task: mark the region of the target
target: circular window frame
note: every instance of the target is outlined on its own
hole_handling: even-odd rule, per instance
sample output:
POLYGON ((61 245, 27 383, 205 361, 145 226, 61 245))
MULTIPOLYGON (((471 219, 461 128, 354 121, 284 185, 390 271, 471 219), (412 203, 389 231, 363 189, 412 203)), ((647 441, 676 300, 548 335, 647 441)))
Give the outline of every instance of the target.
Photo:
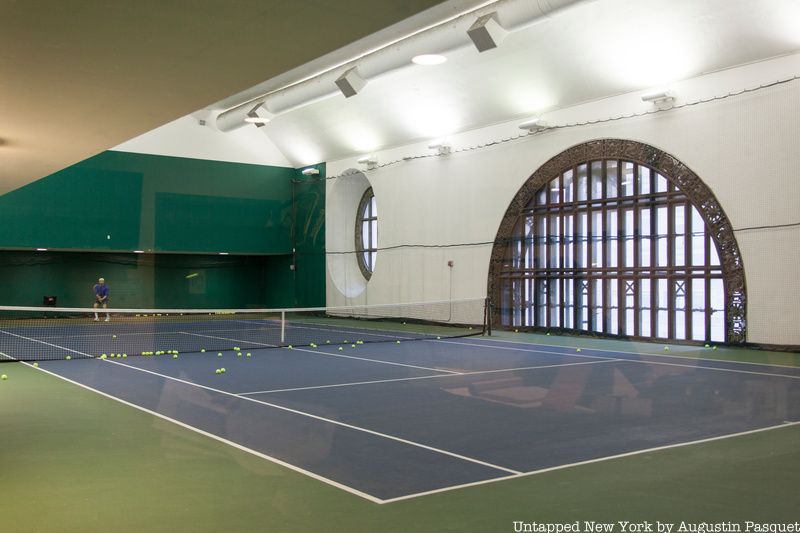
MULTIPOLYGON (((355 227, 355 245, 357 262, 359 269, 366 280, 369 281, 373 275, 374 265, 372 271, 368 266, 363 257, 365 252, 373 250, 377 253, 377 248, 373 249, 364 247, 364 238, 362 225, 365 219, 364 215, 365 210, 370 202, 375 196, 373 189, 370 185, 363 193, 356 212, 355 227)), ((377 215, 375 219, 377 223, 377 215)))

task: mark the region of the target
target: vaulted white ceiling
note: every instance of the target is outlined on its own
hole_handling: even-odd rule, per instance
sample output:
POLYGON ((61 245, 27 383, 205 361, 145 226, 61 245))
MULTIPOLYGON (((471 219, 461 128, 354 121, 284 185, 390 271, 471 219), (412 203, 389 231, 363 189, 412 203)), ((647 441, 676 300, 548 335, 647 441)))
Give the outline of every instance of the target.
MULTIPOLYGON (((340 93, 280 114, 261 129, 295 166, 328 161, 421 140, 441 138, 460 131, 540 113, 617 94, 668 86, 671 82, 800 50, 800 0, 595 0, 580 3, 508 35, 498 48, 480 53, 469 43, 445 52, 447 63, 433 67, 409 65, 370 79, 362 92, 346 100, 340 93)), ((269 82, 242 95, 241 101, 258 94, 269 82)), ((227 106, 237 103, 236 97, 224 101, 227 106)), ((432 31, 453 31, 451 26, 432 31)))

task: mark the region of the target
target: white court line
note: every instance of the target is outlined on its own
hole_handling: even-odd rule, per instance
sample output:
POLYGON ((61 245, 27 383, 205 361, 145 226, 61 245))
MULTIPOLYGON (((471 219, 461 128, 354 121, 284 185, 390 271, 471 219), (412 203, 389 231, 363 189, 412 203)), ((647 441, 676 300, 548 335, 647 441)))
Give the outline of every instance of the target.
MULTIPOLYGON (((582 347, 585 349, 597 352, 605 352, 615 354, 644 355, 659 357, 674 358, 685 360, 691 360, 728 363, 732 364, 753 365, 793 369, 797 371, 800 367, 796 366, 754 362, 746 361, 738 361, 727 359, 719 359, 696 357, 689 355, 684 356, 669 354, 632 351, 606 349, 589 347, 582 347)), ((542 346, 550 348, 564 348, 569 349, 572 347, 559 345, 539 344, 513 340, 481 338, 480 341, 491 343, 505 343, 518 344, 528 346, 542 346)), ((473 344, 471 345, 480 346, 482 344, 473 344)), ((505 348, 509 350, 515 348, 505 348)))
MULTIPOLYGON (((741 364, 755 365, 765 367, 774 367, 800 370, 800 367, 795 367, 783 365, 774 365, 763 363, 744 362, 720 359, 697 358, 689 356, 683 356, 669 355, 657 353, 620 351, 591 348, 582 348, 596 352, 604 352, 612 354, 622 354, 671 358, 676 358, 683 361, 702 361, 736 365, 741 364)), ((490 347, 496 349, 513 350, 534 353, 542 353, 573 356, 576 357, 603 357, 601 356, 594 356, 565 352, 560 352, 541 350, 535 348, 529 349, 488 345, 483 344, 442 340, 437 340, 433 342, 441 342, 478 347, 490 347)), ((516 341, 489 341, 492 342, 508 342, 530 346, 537 346, 532 344, 516 341)), ((551 345, 540 345, 543 346, 569 349, 571 347, 551 345)), ((720 369, 715 367, 697 367, 695 368, 720 369)), ((792 374, 779 374, 785 377, 792 377, 792 374)), ((742 370, 743 374, 751 372, 742 370)), ((637 361, 630 359, 625 359, 628 361, 637 361)), ((485 341, 488 339, 480 339, 485 341)))
MULTIPOLYGON (((634 359, 618 359, 624 362, 667 365, 685 367, 700 370, 708 370, 732 372, 737 373, 781 377, 792 379, 800 379, 800 375, 784 374, 780 374, 742 370, 684 364, 634 359)), ((593 356, 578 354, 566 353, 532 349, 528 350, 520 348, 503 347, 499 346, 486 346, 479 344, 440 340, 433 342, 440 342, 461 345, 467 345, 482 348, 486 347, 488 348, 521 351, 532 353, 542 353, 578 357, 591 357, 598 358, 602 356, 593 356)), ((642 353, 635 355, 646 356, 659 356, 662 354, 650 354, 642 353)), ((677 357, 685 361, 694 361, 700 359, 677 357)), ((732 361, 706 360, 727 363, 738 363, 732 361)), ((610 350, 595 350, 611 353, 616 353, 610 350)), ((632 352, 616 352, 623 353, 632 354, 632 352)), ((665 357, 676 357, 674 356, 662 356, 665 357)), ((762 366, 773 366, 771 365, 759 365, 762 366)))
MULTIPOLYGON (((317 351, 300 348, 292 348, 292 351, 296 351, 308 353, 321 356, 334 357, 357 360, 395 366, 440 372, 455 374, 460 374, 460 372, 444 369, 427 367, 387 361, 361 357, 317 351)), ((246 340, 212 336, 186 332, 181 332, 190 335, 227 340, 240 343, 248 343, 262 346, 277 347, 276 345, 260 343, 246 340)))
POLYGON ((234 339, 225 337, 209 335, 195 333, 191 332, 179 331, 178 333, 186 335, 215 339, 222 340, 227 340, 232 342, 249 343, 255 345, 275 348, 279 346, 274 344, 262 343, 248 340, 234 339))
MULTIPOLYGON (((109 337, 113 335, 117 335, 117 337, 144 335, 162 335, 179 334, 183 332, 175 330, 176 331, 127 332, 111 331, 104 334, 86 334, 64 335, 38 335, 37 338, 44 339, 67 338, 84 338, 109 337)), ((261 330, 265 331, 274 330, 277 328, 228 328, 224 329, 205 329, 203 330, 213 332, 218 331, 222 332, 231 331, 256 331, 261 330)))
POLYGON ((609 356, 599 356, 587 355, 580 353, 571 353, 532 349, 527 349, 511 347, 493 346, 487 346, 479 344, 470 343, 441 339, 424 339, 423 342, 429 342, 451 344, 473 347, 481 349, 487 349, 485 348, 515 351, 521 351, 529 353, 548 354, 582 358, 601 359, 609 359, 609 356))
POLYGON ((800 421, 795 421, 767 427, 697 440, 645 449, 567 464, 550 467, 515 475, 507 476, 447 487, 383 500, 386 504, 459 489, 525 477, 601 462, 638 455, 710 442, 726 439, 798 425, 800 421))
MULTIPOLYGON (((393 330, 372 330, 367 328, 359 330, 348 330, 340 329, 335 325, 329 325, 309 322, 304 324, 309 324, 313 326, 323 326, 321 327, 311 327, 307 325, 298 325, 287 322, 287 329, 307 329, 332 332, 337 333, 346 333, 368 335, 403 340, 401 339, 411 340, 419 337, 411 336, 412 332, 398 331, 393 335, 387 334, 393 330), (375 333, 372 331, 379 331, 384 333, 375 333)), ((420 335, 432 336, 436 335, 435 333, 429 334, 423 333, 420 335)))
MULTIPOLYGON (((117 401, 125 405, 144 412, 172 423, 194 432, 218 441, 258 457, 269 461, 327 484, 375 503, 382 504, 384 500, 363 492, 315 473, 252 449, 217 435, 208 432, 157 412, 119 398, 39 367, 34 369, 44 372, 57 378, 100 395, 117 401)), ((28 366, 33 367, 28 363, 22 363, 28 366)))
POLYGON ((280 410, 325 422, 357 431, 381 437, 456 458, 494 469, 517 474, 521 472, 476 459, 398 437, 323 417, 302 411, 236 394, 204 385, 188 381, 116 361, 108 360, 99 360, 105 363, 110 363, 157 376, 170 380, 229 396, 264 405, 280 410))
MULTIPOLYGON (((338 421, 271 403, 255 399, 192 382, 108 359, 99 359, 87 354, 55 345, 52 346, 88 356, 104 363, 116 364, 134 370, 158 376, 162 378, 229 396, 275 408, 279 410, 288 412, 369 434, 381 437, 430 451, 494 469, 517 474, 521 472, 476 459, 398 437, 338 421)), ((26 339, 34 341, 36 339, 26 339)))
POLYGON ((240 395, 249 395, 296 391, 364 385, 371 384, 418 380, 424 379, 468 376, 492 373, 498 373, 541 369, 592 364, 600 363, 626 361, 622 359, 603 359, 603 360, 584 362, 511 368, 476 371, 448 374, 442 374, 390 379, 369 381, 355 382, 325 385, 259 391, 236 393, 240 395))
POLYGON ((689 368, 695 370, 708 370, 746 374, 750 374, 800 380, 800 375, 791 375, 739 370, 713 367, 709 367, 686 364, 672 363, 657 361, 637 360, 621 359, 621 361, 633 363, 659 365, 680 367, 689 368))
POLYGON ((37 339, 31 338, 1 330, 0 329, 0 333, 2 333, 30 341, 39 343, 74 353, 92 358, 96 357, 95 356, 54 344, 43 341, 37 339))

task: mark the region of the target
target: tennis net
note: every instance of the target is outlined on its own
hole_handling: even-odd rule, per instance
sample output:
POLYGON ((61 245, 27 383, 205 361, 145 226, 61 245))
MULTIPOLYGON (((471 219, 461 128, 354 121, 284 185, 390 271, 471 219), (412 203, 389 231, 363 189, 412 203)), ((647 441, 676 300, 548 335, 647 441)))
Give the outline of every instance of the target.
POLYGON ((0 361, 31 361, 73 358, 109 357, 182 353, 201 353, 205 351, 248 350, 267 348, 337 345, 434 339, 485 334, 487 330, 485 299, 293 309, 178 309, 146 310, 0 306, 0 361))

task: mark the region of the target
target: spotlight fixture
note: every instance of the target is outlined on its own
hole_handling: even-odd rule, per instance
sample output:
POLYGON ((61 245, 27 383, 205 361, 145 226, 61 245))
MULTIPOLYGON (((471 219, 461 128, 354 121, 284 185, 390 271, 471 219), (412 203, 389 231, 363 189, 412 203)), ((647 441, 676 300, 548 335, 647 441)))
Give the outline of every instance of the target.
POLYGON ((306 176, 317 175, 320 173, 318 169, 314 168, 307 168, 303 170, 302 169, 302 174, 306 176))
POLYGON ((479 52, 483 52, 497 47, 509 32, 501 26, 497 20, 497 12, 492 12, 477 19, 467 31, 469 37, 479 52))
POLYGON ((254 107, 249 111, 244 119, 245 122, 251 123, 258 127, 262 127, 271 121, 272 115, 268 116, 262 116, 257 112, 264 107, 264 103, 262 102, 254 107))
POLYGON ((659 91, 655 91, 643 94, 640 99, 644 102, 650 102, 654 104, 669 103, 674 102, 675 98, 674 94, 668 90, 663 90, 659 91))
POLYGON ((347 71, 334 81, 339 89, 346 98, 349 98, 355 95, 363 89, 367 82, 357 71, 357 67, 353 67, 347 71))
POLYGON ((378 163, 376 157, 369 155, 371 156, 364 156, 356 161, 360 164, 366 165, 367 169, 373 169, 377 167, 378 163))
POLYGON ((430 144, 427 148, 437 151, 437 155, 449 155, 452 151, 452 146, 448 143, 441 143, 430 144))
POLYGON ((550 124, 542 120, 538 117, 536 117, 519 124, 518 127, 520 129, 527 130, 531 133, 544 130, 552 127, 550 124))
POLYGON ((412 57, 412 62, 418 65, 428 66, 432 66, 439 65, 446 62, 448 60, 445 56, 437 54, 423 54, 412 57))

